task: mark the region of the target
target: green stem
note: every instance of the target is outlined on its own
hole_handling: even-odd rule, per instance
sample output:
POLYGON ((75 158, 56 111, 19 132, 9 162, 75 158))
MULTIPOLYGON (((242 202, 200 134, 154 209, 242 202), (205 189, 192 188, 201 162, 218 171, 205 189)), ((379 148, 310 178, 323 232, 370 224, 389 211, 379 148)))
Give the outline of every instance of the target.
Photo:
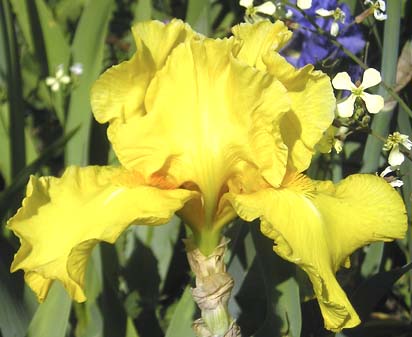
MULTIPOLYGON (((381 71, 383 80, 382 85, 378 90, 378 94, 388 98, 390 93, 388 90, 395 84, 396 80, 397 61, 398 57, 400 23, 401 5, 399 1, 388 2, 388 18, 385 23, 383 45, 383 53, 381 71)), ((380 140, 375 137, 369 136, 367 140, 363 156, 363 164, 361 172, 365 173, 374 172, 378 169, 382 150, 382 145, 380 140)), ((383 111, 374 117, 371 126, 373 132, 386 138, 389 132, 390 124, 393 115, 393 111, 383 111)), ((399 100, 401 105, 402 100, 399 100)))
POLYGON ((221 235, 220 231, 215 231, 207 229, 198 233, 194 233, 194 237, 195 243, 198 248, 202 253, 203 254, 207 256, 212 253, 219 244, 221 240, 221 235))

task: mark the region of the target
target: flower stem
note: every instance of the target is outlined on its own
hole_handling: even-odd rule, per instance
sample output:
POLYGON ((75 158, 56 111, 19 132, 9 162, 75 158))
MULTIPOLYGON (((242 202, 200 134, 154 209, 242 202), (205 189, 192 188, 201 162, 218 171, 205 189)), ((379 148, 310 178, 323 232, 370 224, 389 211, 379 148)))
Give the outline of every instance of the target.
POLYGON ((196 281, 196 287, 192 289, 192 295, 194 299, 201 311, 201 317, 193 322, 193 329, 197 337, 240 337, 240 329, 228 311, 228 303, 234 283, 232 278, 226 271, 226 267, 224 263, 224 255, 226 251, 228 241, 223 238, 218 246, 207 256, 203 255, 196 244, 192 237, 185 241, 186 250, 188 259, 191 269, 195 275, 196 281))
POLYGON ((198 233, 196 231, 194 234, 193 240, 193 244, 199 249, 201 253, 207 256, 213 253, 216 248, 219 244, 221 237, 220 231, 213 231, 205 229, 198 233))

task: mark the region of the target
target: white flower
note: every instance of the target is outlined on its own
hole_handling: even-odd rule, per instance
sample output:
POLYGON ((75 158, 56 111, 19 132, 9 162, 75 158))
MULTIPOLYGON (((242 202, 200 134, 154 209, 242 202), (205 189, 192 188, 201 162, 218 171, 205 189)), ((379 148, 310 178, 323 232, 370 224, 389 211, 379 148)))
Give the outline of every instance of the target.
POLYGON ((400 187, 404 184, 402 180, 397 178, 396 176, 390 175, 393 172, 397 171, 399 168, 399 166, 388 166, 388 167, 384 169, 380 175, 380 177, 384 178, 392 187, 400 187))
POLYGON ((351 117, 354 112, 354 103, 357 98, 361 98, 365 103, 368 111, 373 114, 377 113, 384 107, 384 99, 379 95, 374 95, 364 92, 365 89, 375 86, 381 82, 381 77, 379 72, 376 69, 370 68, 364 72, 362 82, 358 87, 351 80, 347 72, 341 72, 336 75, 332 81, 332 84, 335 89, 346 90, 351 90, 351 95, 341 102, 337 104, 337 109, 339 117, 351 117))
POLYGON ((297 7, 298 7, 304 10, 307 9, 311 8, 312 4, 312 0, 297 0, 297 7))
POLYGON ((328 17, 333 18, 333 21, 330 28, 330 34, 333 36, 337 36, 339 31, 339 27, 338 20, 342 23, 344 23, 346 18, 346 14, 339 8, 337 8, 334 10, 329 10, 322 8, 315 11, 320 16, 328 18, 328 17))
POLYGON ((370 5, 372 10, 373 10, 373 13, 376 20, 382 21, 387 19, 387 15, 384 13, 386 10, 386 5, 385 1, 381 0, 374 0, 376 1, 369 0, 365 0, 364 3, 366 5, 370 5))
POLYGON ((70 68, 70 72, 74 75, 79 76, 83 73, 83 67, 82 63, 74 63, 70 68))
POLYGON ((392 166, 398 166, 402 164, 405 158, 404 154, 400 150, 399 145, 403 145, 406 149, 411 150, 412 148, 412 142, 407 135, 402 134, 398 132, 394 132, 394 133, 389 135, 384 145, 383 149, 386 151, 390 151, 388 159, 388 163, 392 166))
POLYGON ((46 85, 51 87, 52 92, 57 92, 62 84, 66 84, 70 83, 71 80, 69 76, 64 74, 63 64, 60 64, 57 68, 56 70, 55 77, 50 76, 46 78, 45 83, 46 81, 46 85))
POLYGON ((263 18, 258 15, 259 13, 264 14, 271 16, 272 15, 276 12, 276 8, 275 4, 270 1, 266 1, 266 2, 258 6, 253 6, 253 0, 240 0, 239 5, 246 8, 245 15, 246 22, 247 21, 253 23, 262 20, 262 19, 263 18))

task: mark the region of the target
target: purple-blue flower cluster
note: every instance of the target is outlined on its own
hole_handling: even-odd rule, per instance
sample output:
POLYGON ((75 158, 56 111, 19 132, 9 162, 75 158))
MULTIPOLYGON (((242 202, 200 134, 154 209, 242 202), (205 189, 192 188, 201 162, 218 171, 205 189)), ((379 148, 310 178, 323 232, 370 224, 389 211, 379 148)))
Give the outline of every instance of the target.
MULTIPOLYGON (((290 19, 297 27, 294 33, 294 37, 292 41, 283 52, 289 62, 300 68, 307 64, 314 64, 327 59, 332 61, 339 58, 345 57, 345 53, 341 50, 330 41, 330 37, 321 35, 317 33, 315 27, 296 9, 290 8, 293 14, 290 19)), ((344 23, 338 21, 339 29, 339 33, 337 36, 337 41, 350 51, 355 54, 359 53, 365 46, 365 41, 359 25, 355 24, 350 24, 354 21, 349 8, 346 4, 340 4, 335 0, 312 0, 312 7, 304 12, 320 27, 325 31, 329 32, 334 19, 330 17, 322 17, 316 14, 317 9, 335 10, 338 7, 346 14, 344 23)), ((295 3, 297 1, 290 1, 295 3)))

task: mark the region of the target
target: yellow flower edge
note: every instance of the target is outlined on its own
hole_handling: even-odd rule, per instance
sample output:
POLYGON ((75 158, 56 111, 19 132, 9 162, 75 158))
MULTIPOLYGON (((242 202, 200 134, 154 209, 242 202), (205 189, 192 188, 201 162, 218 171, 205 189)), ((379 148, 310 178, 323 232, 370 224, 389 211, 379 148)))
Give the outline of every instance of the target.
POLYGON ((72 298, 79 302, 85 301, 84 286, 84 278, 87 261, 93 247, 100 241, 113 243, 124 230, 132 224, 159 225, 167 222, 178 209, 189 199, 195 197, 196 193, 186 190, 176 189, 170 190, 153 187, 145 183, 140 175, 120 168, 91 166, 84 168, 68 167, 61 178, 31 176, 22 208, 8 222, 8 226, 20 238, 21 246, 15 257, 10 271, 25 270, 25 280, 37 295, 40 302, 44 300, 54 279, 62 282, 72 298))
POLYGON ((301 174, 292 174, 286 176, 283 186, 278 189, 268 188, 247 195, 234 193, 228 196, 237 213, 245 220, 250 221, 261 218, 261 232, 275 241, 274 251, 283 258, 300 266, 309 275, 325 321, 325 328, 334 331, 339 331, 344 328, 354 327, 360 323, 358 316, 335 278, 336 271, 342 266, 349 266, 349 257, 356 249, 376 241, 390 241, 404 237, 407 227, 406 211, 401 197, 384 179, 372 175, 362 174, 352 175, 335 185, 330 182, 316 182, 301 174))

